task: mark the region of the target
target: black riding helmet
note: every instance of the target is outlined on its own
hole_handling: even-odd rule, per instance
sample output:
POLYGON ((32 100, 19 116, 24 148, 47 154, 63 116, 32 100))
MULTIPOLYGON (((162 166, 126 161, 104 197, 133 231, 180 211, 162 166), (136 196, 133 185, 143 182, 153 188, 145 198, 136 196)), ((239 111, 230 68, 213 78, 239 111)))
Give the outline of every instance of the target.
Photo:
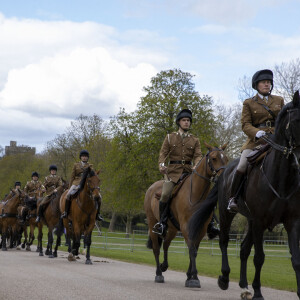
POLYGON ((53 170, 57 171, 57 166, 55 165, 50 165, 49 167, 49 171, 53 170))
POLYGON ((21 186, 21 182, 17 181, 15 183, 15 188, 17 186, 21 186))
POLYGON ((89 152, 86 150, 81 150, 79 156, 80 160, 81 158, 81 156, 85 156, 89 157, 89 152))
POLYGON ((182 110, 178 113, 178 114, 176 118, 176 123, 179 127, 179 123, 180 119, 185 118, 189 118, 192 124, 192 112, 188 109, 184 109, 182 110))
POLYGON ((256 90, 257 90, 257 85, 259 81, 266 80, 270 80, 272 86, 270 92, 270 94, 273 88, 273 73, 272 71, 268 69, 265 69, 263 70, 258 71, 253 75, 252 80, 252 88, 256 90))
POLYGON ((33 176, 39 177, 39 175, 36 171, 32 173, 31 177, 35 177, 33 176))

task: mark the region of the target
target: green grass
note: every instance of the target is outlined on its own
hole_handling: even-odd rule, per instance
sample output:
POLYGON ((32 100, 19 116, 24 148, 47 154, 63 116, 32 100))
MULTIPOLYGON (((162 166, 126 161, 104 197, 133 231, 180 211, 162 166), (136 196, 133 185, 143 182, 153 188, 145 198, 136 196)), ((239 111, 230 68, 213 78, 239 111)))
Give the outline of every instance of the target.
MULTIPOLYGON (((155 262, 152 250, 147 250, 145 243, 146 236, 135 236, 134 241, 134 246, 132 249, 132 237, 126 238, 125 233, 106 234, 112 238, 106 239, 109 244, 105 244, 105 239, 106 232, 103 230, 103 236, 98 238, 98 234, 94 233, 92 246, 101 247, 103 248, 91 248, 91 255, 119 260, 123 261, 149 265, 153 266, 153 278, 155 275, 155 262), (108 249, 104 249, 106 245, 108 249)), ((261 281, 263 286, 290 291, 296 292, 297 286, 295 273, 292 267, 290 258, 286 257, 266 257, 261 274, 261 281)), ((197 268, 200 275, 217 278, 221 273, 221 259, 220 252, 218 248, 217 241, 214 241, 214 255, 211 255, 211 242, 204 240, 201 244, 203 248, 199 249, 197 260, 197 268)), ((169 269, 186 272, 189 264, 189 259, 187 250, 183 246, 182 238, 177 238, 178 246, 170 248, 169 259, 169 269), (180 252, 182 253, 174 253, 174 251, 180 252)), ((236 251, 237 243, 230 243, 229 260, 231 270, 230 277, 231 281, 239 282, 239 275, 240 261, 236 251)), ((250 256, 248 262, 248 281, 251 285, 254 275, 255 269, 253 263, 253 256, 250 256)), ((270 250, 283 249, 283 255, 286 255, 286 246, 282 246, 266 245, 266 254, 270 250)), ((43 240, 47 239, 47 232, 45 228, 43 240)), ((67 247, 60 247, 60 250, 66 251, 67 247)), ((183 282, 186 276, 183 273, 183 282)), ((163 258, 161 252, 161 260, 163 258)), ((62 243, 64 245, 64 238, 62 243)))

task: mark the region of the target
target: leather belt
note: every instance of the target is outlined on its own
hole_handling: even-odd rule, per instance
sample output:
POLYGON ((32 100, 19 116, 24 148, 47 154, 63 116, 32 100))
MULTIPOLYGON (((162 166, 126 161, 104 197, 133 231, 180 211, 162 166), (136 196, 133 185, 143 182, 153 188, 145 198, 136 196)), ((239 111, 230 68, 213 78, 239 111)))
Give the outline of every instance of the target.
POLYGON ((192 162, 190 161, 180 160, 182 161, 170 161, 169 164, 177 164, 188 165, 192 165, 192 162))
POLYGON ((267 120, 269 121, 267 121, 264 123, 259 124, 255 125, 254 126, 254 127, 259 128, 266 127, 270 127, 270 128, 275 126, 275 122, 273 121, 267 120))

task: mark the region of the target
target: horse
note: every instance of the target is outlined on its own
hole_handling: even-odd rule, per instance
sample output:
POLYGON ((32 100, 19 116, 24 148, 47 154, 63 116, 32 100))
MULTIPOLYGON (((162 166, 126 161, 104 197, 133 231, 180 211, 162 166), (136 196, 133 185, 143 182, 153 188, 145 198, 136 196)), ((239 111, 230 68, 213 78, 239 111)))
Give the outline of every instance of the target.
MULTIPOLYGON (((37 205, 40 200, 41 202, 41 198, 43 194, 43 190, 40 188, 34 192, 34 196, 31 196, 33 197, 27 195, 24 202, 24 205, 22 206, 18 209, 18 213, 20 224, 21 225, 23 225, 25 238, 26 242, 26 249, 27 251, 31 251, 31 245, 32 245, 35 238, 34 233, 34 231, 37 226, 35 219, 37 216, 37 205), (22 224, 22 216, 26 214, 26 220, 25 224, 22 224), (27 237, 27 227, 29 227, 29 232, 28 241, 26 237, 26 235, 27 237)), ((37 250, 38 252, 38 247, 37 250)))
MULTIPOLYGON (((57 249, 61 242, 61 235, 57 233, 57 238, 55 247, 54 252, 52 251, 53 241, 53 231, 56 226, 58 226, 61 214, 60 211, 60 198, 64 191, 68 188, 68 184, 63 181, 63 186, 58 187, 56 193, 51 194, 51 199, 44 211, 43 216, 38 224, 38 242, 39 256, 43 256, 42 237, 43 239, 43 225, 46 225, 48 228, 48 239, 47 248, 45 254, 50 258, 57 257, 57 249)), ((39 202, 38 205, 39 207, 39 202)))
POLYGON ((156 263, 156 271, 155 282, 160 283, 164 283, 164 276, 161 274, 168 269, 168 249, 172 240, 174 239, 178 231, 180 230, 189 248, 189 252, 190 262, 187 273, 187 279, 185 283, 186 287, 200 287, 200 282, 197 276, 196 261, 196 257, 199 243, 206 233, 207 226, 210 220, 207 220, 199 238, 195 245, 190 244, 188 237, 188 222, 192 214, 196 204, 202 203, 209 191, 212 182, 222 171, 228 160, 224 152, 227 145, 223 145, 221 148, 213 147, 205 143, 208 150, 207 154, 201 160, 182 184, 180 188, 169 204, 171 214, 177 222, 172 222, 169 217, 168 224, 168 230, 163 242, 164 259, 161 265, 159 262, 160 249, 162 242, 162 238, 152 231, 153 226, 159 221, 159 203, 157 195, 161 193, 163 184, 163 180, 158 181, 150 186, 145 195, 144 204, 144 208, 147 218, 149 230, 149 236, 147 244, 147 248, 152 248, 156 263))
POLYGON ((10 244, 11 248, 13 246, 13 242, 16 240, 17 236, 17 210, 19 205, 23 200, 23 196, 24 196, 21 190, 17 190, 16 192, 12 191, 11 197, 4 202, 0 203, 0 227, 2 234, 2 251, 7 251, 6 240, 8 236, 9 233, 10 235, 10 244))
MULTIPOLYGON (((247 261, 253 244, 255 251, 254 257, 255 275, 252 285, 254 292, 253 299, 260 300, 264 299, 261 292, 261 283, 260 276, 265 257, 263 249, 263 234, 266 229, 272 230, 279 223, 283 223, 288 235, 288 239, 291 256, 292 265, 296 274, 297 286, 297 294, 300 299, 300 252, 299 248, 300 228, 300 204, 299 200, 300 194, 299 180, 300 136, 300 105, 299 90, 294 94, 293 101, 284 106, 278 116, 275 125, 275 135, 263 139, 271 145, 271 149, 260 164, 248 167, 247 178, 242 189, 238 200, 239 212, 248 218, 249 230, 242 244, 240 255, 241 262, 240 287, 248 294, 248 284, 246 275, 247 261)), ((201 207, 197 209, 191 219, 189 226, 191 240, 196 242, 197 238, 215 206, 219 201, 220 223, 220 232, 219 243, 222 254, 222 274, 218 280, 219 287, 224 290, 228 289, 230 269, 228 262, 227 250, 229 238, 229 229, 235 215, 227 211, 228 200, 230 196, 230 188, 234 172, 238 164, 238 160, 234 160, 225 170, 201 207)))
MULTIPOLYGON (((90 257, 90 248, 92 231, 95 225, 98 202, 101 199, 99 183, 100 185, 100 180, 98 176, 99 172, 95 172, 91 167, 87 167, 82 176, 77 195, 73 197, 68 218, 61 219, 58 229, 58 234, 62 234, 63 228, 64 226, 66 229, 66 237, 71 237, 73 242, 71 247, 70 241, 68 250, 69 254, 68 259, 70 261, 74 261, 76 260, 75 256, 78 255, 80 244, 81 235, 84 234, 87 247, 85 264, 92 264, 90 257)), ((62 213, 64 210, 68 190, 66 190, 61 197, 60 202, 60 209, 62 213)))

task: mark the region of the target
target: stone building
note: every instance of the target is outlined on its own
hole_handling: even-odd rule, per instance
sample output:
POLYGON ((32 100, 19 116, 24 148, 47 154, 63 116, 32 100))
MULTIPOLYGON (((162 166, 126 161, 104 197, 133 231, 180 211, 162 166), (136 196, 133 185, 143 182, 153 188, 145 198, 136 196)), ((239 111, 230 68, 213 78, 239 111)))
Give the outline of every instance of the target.
POLYGON ((30 153, 34 155, 36 153, 36 149, 35 147, 31 147, 23 145, 17 146, 17 142, 15 141, 10 141, 10 146, 5 146, 5 155, 11 155, 25 153, 30 153))

